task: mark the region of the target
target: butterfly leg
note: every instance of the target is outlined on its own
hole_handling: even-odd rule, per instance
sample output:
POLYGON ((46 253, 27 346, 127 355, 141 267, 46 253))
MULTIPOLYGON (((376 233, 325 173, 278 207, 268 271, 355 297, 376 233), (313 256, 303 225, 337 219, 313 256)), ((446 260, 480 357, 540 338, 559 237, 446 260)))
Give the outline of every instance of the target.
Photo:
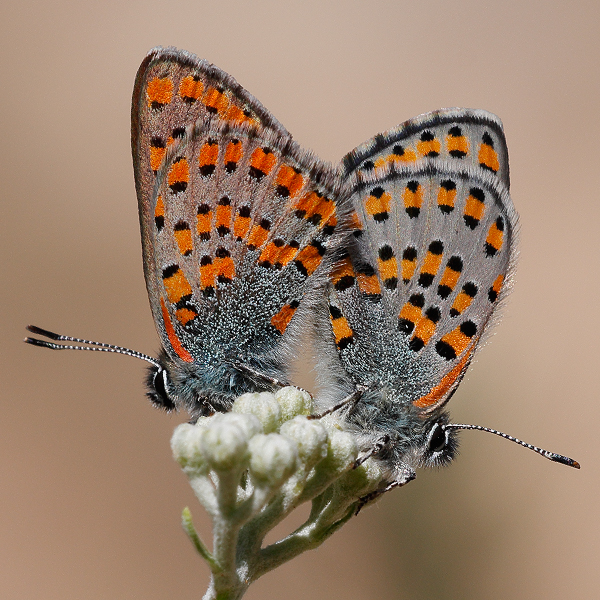
POLYGON ((357 385, 355 391, 353 392, 337 404, 321 413, 307 416, 310 419, 320 419, 325 416, 331 414, 344 407, 349 406, 349 412, 353 412, 352 411, 367 389, 365 386, 357 385))
POLYGON ((364 455, 358 457, 353 466, 354 469, 358 468, 361 465, 372 456, 377 454, 386 447, 390 440, 389 436, 385 435, 377 440, 368 451, 366 451, 364 455))
POLYGON ((269 383, 274 387, 278 388, 282 388, 290 385, 289 383, 283 382, 273 377, 267 375, 258 371, 246 364, 241 363, 236 365, 237 368, 258 379, 261 379, 269 383))
POLYGON ((355 513, 356 516, 364 506, 389 491, 397 487, 401 487, 405 485, 416 478, 416 473, 409 465, 402 465, 402 469, 397 478, 384 487, 374 491, 360 498, 355 513))

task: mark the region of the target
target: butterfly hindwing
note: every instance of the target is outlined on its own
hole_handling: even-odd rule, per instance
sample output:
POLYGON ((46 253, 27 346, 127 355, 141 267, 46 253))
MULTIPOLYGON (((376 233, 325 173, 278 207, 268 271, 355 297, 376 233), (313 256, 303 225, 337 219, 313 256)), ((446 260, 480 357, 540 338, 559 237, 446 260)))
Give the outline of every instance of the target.
POLYGON ((164 348, 164 382, 151 372, 150 395, 158 404, 186 406, 194 414, 227 409, 232 399, 247 391, 270 388, 269 380, 285 380, 294 339, 303 319, 302 314, 315 299, 317 289, 324 286, 332 248, 338 244, 337 222, 346 212, 340 179, 332 168, 298 146, 288 133, 266 109, 228 75, 208 63, 180 50, 159 48, 151 51, 139 69, 134 91, 132 113, 132 143, 141 227, 146 282, 153 314, 164 348))
MULTIPOLYGON (((336 243, 336 220, 344 211, 340 198, 340 187, 332 169, 297 146, 290 138, 283 138, 271 131, 259 131, 251 126, 233 126, 208 120, 198 123, 167 153, 164 166, 159 170, 152 208, 154 215, 148 241, 153 249, 152 260, 148 265, 148 285, 157 301, 152 306, 165 349, 172 359, 193 365, 199 388, 224 394, 237 367, 243 365, 270 377, 285 379, 284 357, 298 328, 301 316, 292 321, 297 312, 301 314, 325 280, 330 250, 336 243)), ((241 376, 234 387, 236 395, 249 389, 241 376)))
POLYGON ((508 193, 508 168, 506 144, 499 119, 482 111, 456 109, 431 113, 408 122, 361 145, 344 159, 346 182, 350 189, 355 230, 346 256, 332 272, 329 299, 329 319, 336 350, 325 368, 344 371, 336 400, 356 384, 386 390, 391 403, 411 404, 424 413, 440 408, 458 385, 475 351, 480 344, 501 298, 506 294, 515 257, 517 216, 508 193), (484 137, 499 158, 494 170, 480 164, 481 148, 475 147, 484 137), (460 132, 464 139, 460 145, 465 155, 450 155, 448 148, 455 148, 448 139, 460 132), (399 160, 399 143, 414 160, 399 160))
MULTIPOLYGON (((385 174, 356 183, 353 202, 363 227, 351 257, 359 270, 368 264, 377 278, 379 299, 361 287, 360 276, 354 289, 338 290, 334 284, 332 294, 354 333, 358 355, 367 352, 360 343, 375 353, 376 373, 387 373, 390 381, 404 390, 403 397, 422 408, 435 404, 432 398, 420 400, 431 392, 431 388, 442 385, 438 392, 447 395, 459 381, 506 287, 506 278, 514 259, 516 215, 506 189, 492 176, 484 176, 472 169, 464 171, 432 165, 424 165, 416 169, 391 169, 385 174), (370 210, 374 188, 378 194, 389 196, 390 210, 387 220, 376 219, 370 210), (454 192, 452 213, 441 209, 440 196, 445 196, 450 181, 454 192), (382 345, 391 346, 390 355, 377 356, 382 345)), ((346 368, 353 369, 352 349, 350 345, 339 352, 350 357, 346 368)))

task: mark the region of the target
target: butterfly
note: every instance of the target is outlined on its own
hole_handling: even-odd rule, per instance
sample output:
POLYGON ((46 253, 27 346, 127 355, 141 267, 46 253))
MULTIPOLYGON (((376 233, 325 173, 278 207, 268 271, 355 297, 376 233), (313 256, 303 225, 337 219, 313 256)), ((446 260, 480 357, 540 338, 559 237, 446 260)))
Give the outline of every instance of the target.
POLYGON ((551 459, 578 467, 571 459, 533 447, 498 431, 471 425, 451 424, 444 408, 456 390, 476 352, 489 333, 501 303, 509 291, 517 252, 518 218, 510 196, 508 153, 501 120, 486 111, 467 109, 444 109, 417 117, 360 145, 343 159, 339 174, 350 190, 354 230, 344 254, 331 273, 328 291, 320 306, 316 341, 322 358, 316 364, 326 391, 324 405, 346 410, 345 423, 360 439, 366 456, 376 456, 387 468, 390 482, 386 490, 414 479, 416 467, 449 464, 456 452, 458 429, 482 429, 523 444, 551 459))
MULTIPOLYGON (((189 53, 172 48, 153 48, 138 69, 132 100, 132 152, 141 231, 144 272, 151 309, 163 349, 157 359, 123 348, 62 336, 31 326, 30 331, 61 341, 86 342, 99 349, 130 354, 151 362, 147 385, 151 402, 166 409, 186 408, 193 417, 229 409, 233 400, 244 392, 275 389, 286 381, 302 327, 323 289, 339 239, 338 224, 347 215, 349 205, 335 168, 299 147, 282 125, 228 74, 189 53)), ((67 347, 28 337, 30 343, 59 348, 67 347)))
POLYGON ((227 73, 189 53, 173 48, 154 48, 143 61, 136 78, 132 102, 132 148, 147 292, 163 349, 157 359, 123 347, 60 335, 31 325, 28 330, 54 341, 26 338, 27 343, 54 349, 75 349, 121 353, 143 359, 151 364, 147 380, 148 396, 155 405, 170 410, 184 408, 194 417, 228 410, 236 397, 248 391, 273 390, 285 384, 305 326, 313 324, 319 356, 316 367, 329 393, 320 400, 325 412, 344 412, 343 424, 357 435, 365 451, 361 461, 373 455, 388 467, 391 488, 413 479, 417 466, 449 463, 456 451, 458 429, 482 429, 515 441, 555 461, 577 467, 576 461, 535 447, 497 431, 474 425, 451 424, 444 409, 485 337, 508 290, 516 255, 517 217, 509 193, 508 151, 500 119, 482 110, 449 109, 426 114, 379 135, 350 152, 336 168, 299 147, 282 125, 227 73))

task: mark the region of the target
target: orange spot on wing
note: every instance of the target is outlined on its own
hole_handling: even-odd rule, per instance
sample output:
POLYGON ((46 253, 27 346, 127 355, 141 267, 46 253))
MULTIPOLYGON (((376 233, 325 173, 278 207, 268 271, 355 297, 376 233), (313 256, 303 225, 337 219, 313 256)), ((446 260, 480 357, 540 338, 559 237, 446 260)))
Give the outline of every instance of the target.
POLYGON ((277 159, 272 152, 265 152, 262 148, 258 148, 251 154, 250 166, 267 175, 271 172, 277 161, 277 159))
POLYGON ((297 309, 299 303, 295 301, 291 303, 286 305, 275 315, 271 319, 271 324, 282 334, 284 333, 297 309))
POLYGON ((472 341, 472 337, 465 335, 459 326, 441 338, 441 341, 451 347, 457 357, 463 353, 472 341))
POLYGON ((163 320, 169 341, 173 349, 182 360, 191 363, 193 362, 193 358, 189 352, 185 349, 176 334, 171 321, 163 298, 161 298, 161 307, 163 320))
POLYGON ((371 195, 368 197, 365 203, 365 207, 368 214, 373 216, 374 215, 389 212, 391 200, 391 196, 386 191, 378 197, 371 195))
POLYGON ((287 265, 298 253, 298 244, 293 244, 291 245, 287 244, 279 248, 274 258, 274 263, 280 265, 283 267, 287 265))
POLYGON ((225 120, 240 123, 248 119, 244 114, 243 110, 236 105, 232 104, 227 111, 225 116, 225 120))
POLYGON ((258 248, 262 246, 266 240, 268 235, 268 229, 264 228, 260 223, 253 226, 247 241, 247 245, 254 248, 258 248))
POLYGON ((219 145, 215 143, 205 143, 202 147, 199 154, 199 166, 204 167, 208 165, 215 165, 217 161, 218 157, 219 149, 219 145))
POLYGON ((178 183, 189 183, 189 167, 187 159, 182 158, 173 163, 169 172, 168 179, 168 183, 170 187, 178 183))
POLYGON ((504 277, 503 275, 499 275, 494 282, 492 288, 496 293, 499 293, 502 287, 503 281, 504 281, 504 277))
POLYGON ((319 223, 326 221, 335 213, 335 204, 328 198, 323 196, 316 191, 312 191, 299 199, 295 206, 298 216, 302 217, 309 220, 317 221, 317 215, 320 215, 319 223))
POLYGON ((300 262, 305 270, 308 276, 312 275, 319 265, 323 257, 322 250, 311 244, 309 244, 299 252, 296 260, 300 262))
POLYGON ((436 386, 426 395, 414 401, 413 405, 422 409, 435 406, 441 402, 448 394, 452 389, 455 383, 467 366, 474 346, 474 343, 472 347, 452 370, 442 378, 441 382, 436 386))
POLYGON ((466 310, 469 307, 473 300, 473 297, 469 295, 462 291, 456 296, 456 297, 452 305, 452 309, 457 313, 460 314, 466 310))
POLYGON ((333 269, 331 274, 331 278, 334 284, 338 283, 343 277, 355 277, 354 269, 351 261, 349 257, 345 257, 345 258, 337 263, 333 269))
POLYGON ((461 153, 468 154, 469 148, 468 141, 465 136, 454 136, 450 135, 446 137, 446 143, 448 152, 457 152, 461 153))
POLYGON ((328 221, 330 217, 335 214, 335 206, 333 201, 327 197, 323 197, 319 203, 316 208, 315 214, 321 215, 323 221, 328 221))
POLYGON ((242 145, 239 141, 235 142, 231 141, 227 146, 224 158, 225 166, 229 163, 237 163, 241 159, 242 155, 242 145))
POLYGON ((375 169, 379 169, 387 164, 400 163, 408 163, 417 161, 417 156, 414 150, 409 148, 404 150, 402 154, 391 154, 385 157, 381 157, 374 162, 375 169))
POLYGON ((225 111, 229 104, 229 101, 225 95, 225 94, 213 87, 208 88, 204 97, 203 102, 208 109, 212 109, 212 111, 216 112, 220 115, 225 111))
POLYGON ((247 235, 250 225, 250 217, 238 214, 235 218, 234 223, 234 235, 242 240, 247 235))
POLYGON ((416 268, 417 261, 416 258, 412 259, 405 259, 403 258, 401 262, 402 278, 404 282, 408 283, 413 276, 416 268))
POLYGON ((502 287, 504 280, 504 275, 499 275, 495 280, 492 286, 488 292, 488 296, 489 300, 493 303, 497 300, 502 287))
POLYGON ((303 186, 304 182, 302 175, 289 165, 283 164, 278 171, 275 181, 275 186, 282 186, 288 193, 289 197, 294 197, 300 190, 303 186))
POLYGON ((217 249, 217 254, 213 261, 215 273, 218 279, 223 282, 230 282, 235 276, 235 266, 233 260, 228 254, 228 252, 221 249, 217 249))
POLYGON ((170 303, 175 304, 183 298, 192 294, 192 289, 182 270, 179 267, 173 274, 163 279, 163 283, 170 303))
POLYGON ((268 244, 261 253, 259 258, 259 262, 266 262, 274 265, 275 257, 276 257, 279 251, 280 247, 278 247, 274 241, 268 244))
POLYGON ((381 287, 378 279, 375 274, 371 274, 371 275, 359 272, 357 275, 357 280, 359 288, 363 293, 371 295, 377 295, 381 294, 381 287))
POLYGON ((212 259, 208 256, 204 256, 201 260, 200 265, 200 279, 201 289, 214 288, 216 274, 215 267, 212 263, 212 259))
POLYGON ((417 143, 417 149, 418 153, 424 156, 432 152, 438 154, 440 153, 441 145, 439 140, 436 137, 435 139, 426 141, 421 141, 417 143))
POLYGON ((185 76, 181 81, 179 88, 179 95, 185 100, 198 100, 201 96, 203 92, 204 86, 202 82, 198 79, 191 76, 185 76))
POLYGON ((490 228, 486 239, 486 243, 490 245, 493 249, 497 251, 501 249, 503 242, 504 232, 498 228, 495 221, 490 228))
POLYGON ((449 267, 446 267, 442 276, 439 283, 440 286, 446 286, 452 290, 453 290, 457 283, 461 273, 449 267))
POLYGON ((480 164, 486 167, 495 172, 499 170, 500 167, 497 154, 493 147, 485 143, 482 143, 479 150, 478 159, 480 164))
POLYGON ((444 207, 453 208, 455 203, 456 193, 456 187, 449 189, 443 186, 440 186, 438 194, 437 201, 438 205, 444 207))
POLYGON ((164 217, 165 215, 165 211, 164 204, 162 196, 158 196, 157 203, 155 209, 155 218, 158 217, 164 217))
POLYGON ((389 162, 415 162, 417 158, 415 151, 407 147, 401 155, 392 154, 388 158, 389 162))
POLYGON ((185 256, 189 255, 193 251, 191 231, 190 231, 189 227, 179 229, 176 227, 174 231, 174 235, 179 249, 180 253, 185 256))
POLYGON ((193 310, 185 307, 176 310, 175 315, 176 319, 184 326, 199 315, 193 310))
POLYGON ((347 320, 338 309, 335 313, 330 315, 330 318, 336 343, 339 349, 342 349, 352 342, 354 338, 353 331, 347 320))
POLYGON ((414 324, 420 320, 422 316, 422 311, 421 307, 413 305, 411 302, 406 302, 402 308, 399 314, 399 318, 409 321, 414 324))
POLYGON ((229 228, 231 221, 231 215, 232 213, 230 204, 218 204, 216 210, 216 215, 215 224, 216 228, 229 228))
POLYGON ((168 78, 154 78, 148 83, 147 90, 147 94, 148 106, 159 105, 164 105, 171 102, 173 93, 173 83, 171 79, 167 77, 168 78))
POLYGON ((382 259, 378 257, 378 265, 380 274, 382 279, 386 280, 394 278, 397 278, 398 274, 397 261, 395 256, 392 256, 386 260, 382 260, 382 259))
POLYGON ((197 218, 197 231, 198 235, 201 239, 206 241, 210 238, 210 234, 212 227, 212 212, 208 206, 204 204, 199 207, 197 218))
POLYGON ((479 200, 472 195, 469 195, 467 198, 464 211, 464 215, 470 217, 478 221, 480 221, 484 215, 485 207, 484 203, 479 200))
POLYGON ((166 151, 166 147, 158 147, 150 146, 150 165, 152 170, 156 172, 160 167, 163 161, 166 151))
POLYGON ((414 186, 414 191, 408 186, 404 189, 403 197, 404 205, 406 209, 420 209, 423 201, 423 190, 421 184, 414 186))
POLYGON ((419 338, 426 345, 434 334, 436 328, 436 324, 427 317, 424 317, 416 324, 414 333, 412 338, 419 338))

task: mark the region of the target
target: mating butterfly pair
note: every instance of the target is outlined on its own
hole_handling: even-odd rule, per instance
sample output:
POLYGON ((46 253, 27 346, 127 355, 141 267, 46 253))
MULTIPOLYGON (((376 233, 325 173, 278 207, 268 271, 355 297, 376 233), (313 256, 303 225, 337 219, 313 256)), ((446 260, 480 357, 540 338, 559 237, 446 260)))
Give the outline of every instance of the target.
MULTIPOLYGON (((497 306, 505 295, 515 258, 517 216, 510 199, 507 149, 500 120, 485 111, 463 109, 441 110, 418 117, 357 147, 335 168, 299 147, 281 124, 228 74, 182 50, 156 48, 148 54, 137 73, 132 106, 132 146, 146 282, 153 315, 164 350, 158 360, 118 347, 88 342, 92 349, 127 353, 152 362, 148 383, 152 402, 167 409, 185 408, 194 416, 228 410, 234 398, 249 391, 274 389, 285 382, 304 326, 312 323, 319 354, 316 367, 326 390, 324 405, 346 411, 346 425, 362 437, 365 451, 375 453, 389 467, 392 486, 414 479, 414 467, 448 462, 456 449, 455 429, 481 427, 449 424, 443 407, 454 392, 485 335, 497 306)), ((61 341, 86 342, 31 327, 33 332, 61 341)), ((578 467, 575 461, 523 444, 554 460, 578 467)), ((73 347, 27 338, 30 343, 55 348, 73 347)))

